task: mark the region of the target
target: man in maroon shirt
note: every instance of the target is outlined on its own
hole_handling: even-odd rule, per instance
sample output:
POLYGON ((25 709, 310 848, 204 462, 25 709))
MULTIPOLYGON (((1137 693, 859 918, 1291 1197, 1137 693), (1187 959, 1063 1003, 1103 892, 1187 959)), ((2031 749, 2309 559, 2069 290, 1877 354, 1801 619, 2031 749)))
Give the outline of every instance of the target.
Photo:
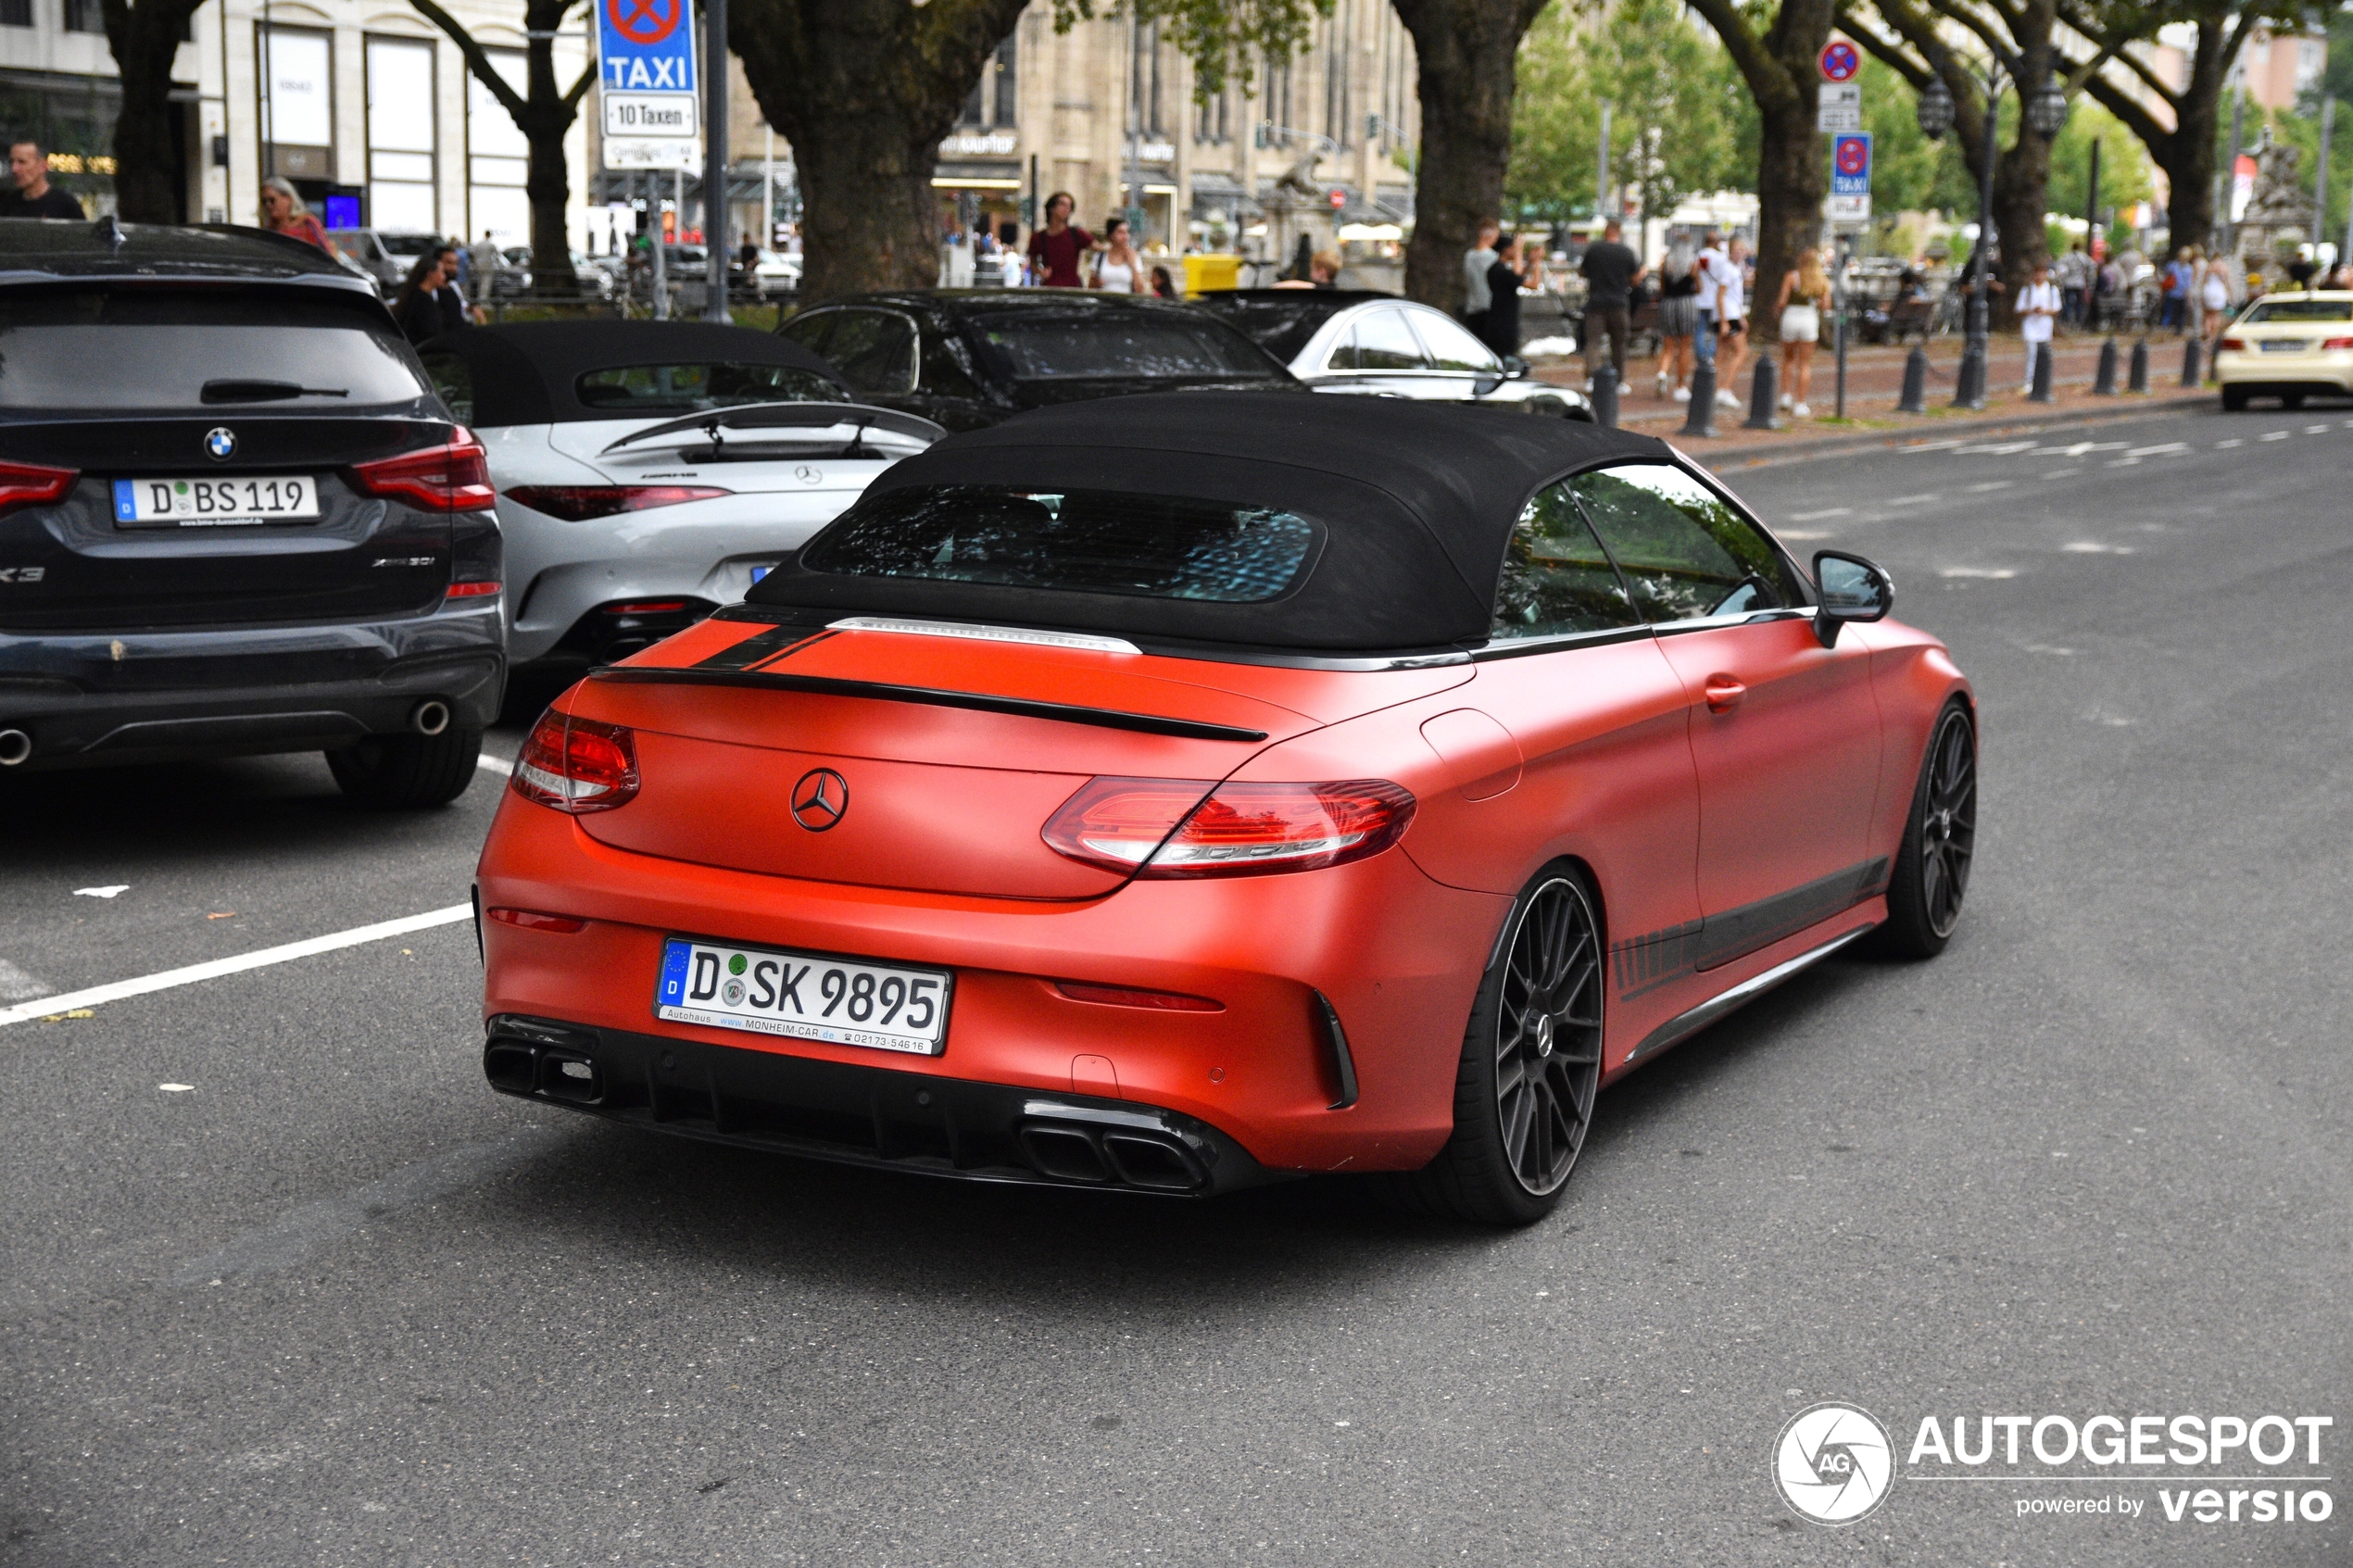
POLYGON ((1045 227, 1034 232, 1027 249, 1034 286, 1077 288, 1084 286, 1079 269, 1080 257, 1094 246, 1094 238, 1085 230, 1072 226, 1069 221, 1076 199, 1067 192, 1056 192, 1047 199, 1045 227))

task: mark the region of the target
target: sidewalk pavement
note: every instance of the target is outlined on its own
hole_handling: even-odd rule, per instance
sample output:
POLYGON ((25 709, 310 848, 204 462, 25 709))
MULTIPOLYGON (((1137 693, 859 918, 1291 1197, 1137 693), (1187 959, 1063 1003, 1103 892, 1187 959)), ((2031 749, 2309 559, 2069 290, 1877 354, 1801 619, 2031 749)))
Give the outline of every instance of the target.
MULTIPOLYGON (((1987 407, 1981 411, 1955 408, 1951 401, 1963 343, 1954 336, 1929 344, 1928 412, 1912 416, 1895 412, 1908 347, 1849 346, 1847 420, 1835 420, 1835 366, 1828 348, 1815 357, 1811 420, 1797 420, 1780 412, 1781 431, 1744 430, 1755 355, 1733 389, 1743 407, 1716 409, 1714 439, 1681 434, 1690 407, 1655 396, 1656 360, 1630 362, 1620 403, 1620 427, 1667 439, 1713 467, 1729 458, 1752 463, 1886 445, 1962 430, 1977 433, 1993 426, 2027 429, 2047 424, 2130 418, 2211 399, 2209 389, 2181 387, 2183 351, 2178 338, 2151 337, 2149 395, 2092 396, 2102 339, 2079 335, 2059 340, 2053 358, 2055 404, 2030 403, 2020 389, 2025 355, 2016 337, 1992 339, 1989 357, 1987 407)), ((1538 366, 1536 378, 1553 384, 1584 387, 1581 363, 1558 362, 1538 366)), ((2119 337, 2119 389, 2129 380, 2131 340, 2119 337)))

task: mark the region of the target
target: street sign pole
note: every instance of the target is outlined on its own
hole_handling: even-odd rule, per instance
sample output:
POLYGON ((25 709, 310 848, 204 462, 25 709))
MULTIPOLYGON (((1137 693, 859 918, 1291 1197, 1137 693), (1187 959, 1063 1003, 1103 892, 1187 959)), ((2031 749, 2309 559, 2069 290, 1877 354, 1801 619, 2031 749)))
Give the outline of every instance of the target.
POLYGON ((706 319, 720 324, 731 323, 727 296, 728 269, 727 144, 728 116, 727 0, 704 0, 706 34, 702 58, 710 65, 705 76, 705 149, 703 194, 706 260, 706 319))
MULTIPOLYGON (((598 94, 604 166, 608 170, 646 174, 654 315, 668 319, 667 267, 658 171, 671 170, 674 181, 696 163, 702 119, 698 83, 696 39, 688 0, 595 0, 598 29, 598 94)), ((673 221, 684 226, 683 203, 677 203, 673 221)), ((715 140, 724 157, 724 131, 715 140)), ((724 107, 724 84, 714 101, 724 107)))

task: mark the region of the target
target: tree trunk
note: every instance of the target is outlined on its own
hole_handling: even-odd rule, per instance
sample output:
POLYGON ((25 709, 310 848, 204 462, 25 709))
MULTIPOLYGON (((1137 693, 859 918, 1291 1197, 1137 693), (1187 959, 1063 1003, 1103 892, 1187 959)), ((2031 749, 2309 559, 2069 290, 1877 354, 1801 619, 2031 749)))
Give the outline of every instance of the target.
POLYGON ((1504 183, 1509 160, 1516 49, 1538 7, 1521 0, 1393 0, 1394 9, 1416 43, 1422 140, 1417 162, 1414 231, 1406 253, 1405 293, 1411 298, 1456 314, 1465 304, 1465 260, 1482 220, 1501 221, 1504 183))
POLYGON ((2173 101, 2177 127, 2162 146, 2149 144, 2152 157, 2165 172, 2169 182, 2168 209, 2172 247, 2210 245, 2218 220, 2214 194, 2223 90, 2242 40, 2226 18, 2201 19, 2188 85, 2173 101))
MULTIPOLYGON (((1756 289, 1760 299, 1775 297, 1782 276, 1794 268, 1797 254, 1820 235, 1829 177, 1823 142, 1817 127, 1819 53, 1828 40, 1836 13, 1835 0, 1783 0, 1769 28, 1761 37, 1751 30, 1747 12, 1732 0, 1692 0, 1692 6, 1717 32, 1749 89, 1760 115, 1759 202, 1756 289)), ((1763 320, 1752 301, 1753 334, 1769 339, 1778 323, 1763 320)))
MULTIPOLYGON (((532 288, 567 296, 577 293, 578 282, 572 264, 566 214, 569 193, 569 170, 564 141, 577 115, 578 93, 568 96, 557 85, 551 39, 535 38, 528 42, 526 60, 526 114, 520 122, 529 147, 525 189, 531 208, 532 288)), ((547 15, 529 19, 532 29, 553 31, 562 20, 560 8, 534 6, 547 15)))
POLYGON ((1026 0, 735 0, 729 14, 729 38, 764 117, 790 141, 802 186, 804 270, 799 295, 805 303, 868 290, 933 286, 937 281, 941 239, 937 202, 931 185, 938 148, 998 45, 1013 31, 1026 0))
POLYGON ((170 224, 183 221, 184 170, 180 165, 172 136, 172 117, 182 111, 169 100, 171 68, 185 26, 195 6, 185 0, 145 0, 135 6, 123 0, 104 0, 103 16, 123 89, 114 136, 115 184, 118 215, 124 221, 170 224))
POLYGON ((2050 259, 2045 224, 2051 144, 2020 121, 2016 139, 1997 161, 1994 192, 1994 218, 2000 246, 2000 280, 2004 291, 1995 297, 1992 320, 2006 325, 2015 321, 2016 306, 2031 281, 2034 267, 2050 259))

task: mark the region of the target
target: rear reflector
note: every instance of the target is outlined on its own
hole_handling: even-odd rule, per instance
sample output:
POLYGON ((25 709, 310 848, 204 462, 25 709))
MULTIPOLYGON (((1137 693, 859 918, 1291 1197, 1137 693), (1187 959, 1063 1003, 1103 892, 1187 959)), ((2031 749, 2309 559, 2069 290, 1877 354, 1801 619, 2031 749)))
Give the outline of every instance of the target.
POLYGON ((526 929, 566 934, 576 933, 585 929, 585 919, 509 908, 494 908, 488 911, 488 918, 495 922, 526 929))
POLYGON ((1201 799, 1202 784, 1189 781, 1098 778, 1077 791, 1047 823, 1042 834, 1049 847, 1076 860, 1151 879, 1196 878, 1319 869, 1367 858, 1395 844, 1411 821, 1416 802, 1408 791, 1385 780, 1360 780, 1314 784, 1227 783, 1201 799))
POLYGON ((353 487, 363 494, 401 500, 434 510, 480 510, 494 507, 497 495, 489 479, 484 449, 465 426, 456 426, 447 445, 355 465, 346 471, 353 487))
POLYGON ((446 596, 451 598, 460 598, 494 596, 500 592, 501 584, 498 581, 453 583, 446 591, 446 596))
POLYGON ((663 601, 632 602, 603 606, 603 613, 610 615, 655 615, 679 613, 686 610, 688 607, 685 600, 667 600, 663 601))
POLYGON ((1225 1011, 1224 1004, 1209 998, 1153 990, 1109 986, 1073 981, 1056 981, 1055 989, 1067 998, 1090 1003, 1158 1010, 1210 1012, 1225 1011))
POLYGON ((550 710, 542 716, 520 753, 511 775, 510 787, 524 799, 572 814, 612 809, 633 799, 640 787, 632 731, 550 710))
POLYGON ((2226 336, 2221 340, 2220 348, 2223 350, 2237 351, 2245 351, 2247 345, 2246 340, 2237 337, 2226 336))
POLYGON ((29 506, 53 504, 63 499, 70 492, 78 477, 78 470, 31 464, 0 461, 0 514, 29 506))
POLYGON ((2323 351, 2332 351, 2353 350, 2353 335, 2326 339, 2322 345, 2323 351))
POLYGON ((676 485, 559 486, 518 486, 507 492, 510 499, 533 509, 564 521, 577 521, 728 495, 734 493, 720 487, 676 485))

